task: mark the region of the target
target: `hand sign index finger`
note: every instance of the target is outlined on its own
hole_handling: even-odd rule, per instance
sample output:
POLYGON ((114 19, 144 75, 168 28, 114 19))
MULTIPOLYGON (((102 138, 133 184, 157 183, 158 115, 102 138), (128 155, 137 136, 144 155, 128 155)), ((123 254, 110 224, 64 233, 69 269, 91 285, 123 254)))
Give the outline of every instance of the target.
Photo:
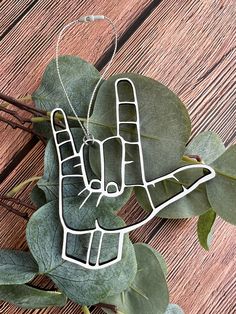
POLYGON ((121 127, 130 128, 136 128, 137 133, 138 135, 139 121, 139 117, 138 104, 135 87, 133 83, 130 79, 126 78, 121 78, 116 80, 115 85, 116 108, 117 135, 123 137, 125 136, 121 134, 121 127), (127 94, 124 98, 124 92, 128 93, 128 97, 127 94))
POLYGON ((129 173, 136 173, 137 175, 135 179, 137 184, 142 184, 146 181, 145 178, 144 164, 142 148, 141 139, 140 127, 139 108, 135 86, 132 80, 128 78, 121 78, 116 80, 115 85, 116 108, 117 126, 117 136, 122 138, 123 144, 124 153, 125 157, 123 163, 126 186, 135 186, 134 181, 127 178, 130 177, 129 173), (130 155, 129 150, 133 153, 130 155))
POLYGON ((61 162, 65 161, 65 159, 69 158, 77 154, 76 148, 75 146, 73 137, 70 129, 69 126, 67 118, 63 110, 59 108, 57 108, 52 111, 51 116, 51 123, 53 134, 54 139, 57 151, 59 161, 61 162), (59 114, 63 116, 65 126, 61 129, 58 130, 56 124, 56 115, 59 114), (69 156, 64 153, 65 148, 66 148, 68 152, 69 149, 69 156))

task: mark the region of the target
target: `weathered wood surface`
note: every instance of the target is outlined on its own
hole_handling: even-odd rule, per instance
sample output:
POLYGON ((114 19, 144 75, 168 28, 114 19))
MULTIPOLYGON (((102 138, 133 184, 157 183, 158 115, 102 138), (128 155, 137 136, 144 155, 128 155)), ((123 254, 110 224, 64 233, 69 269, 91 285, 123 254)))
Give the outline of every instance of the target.
POLYGON ((19 1, 13 0, 3 0, 0 2, 1 14, 0 34, 0 38, 6 35, 6 33, 10 32, 11 30, 17 23, 21 18, 23 14, 26 14, 28 9, 33 1, 29 0, 23 0, 19 1))
MULTIPOLYGON (((33 6, 22 20, 4 37, 0 48, 1 62, 1 72, 0 81, 1 91, 14 97, 21 97, 33 92, 39 83, 46 65, 55 55, 55 46, 59 31, 63 25, 81 16, 92 12, 107 15, 116 22, 119 38, 128 29, 136 19, 145 9, 151 1, 147 0, 141 1, 135 0, 128 2, 124 0, 119 1, 119 5, 110 1, 104 1, 102 5, 99 1, 79 2, 63 1, 57 2, 55 1, 46 0, 39 1, 33 6)), ((65 32, 66 40, 61 40, 61 54, 75 54, 95 64, 101 55, 106 51, 113 41, 113 36, 110 26, 103 22, 96 24, 81 24, 74 27, 65 32)), ((2 157, 0 161, 0 171, 3 171, 16 152, 23 147, 28 142, 29 138, 28 134, 19 130, 14 130, 1 123, 0 130, 4 144, 2 157), (4 139, 9 138, 11 132, 15 147, 9 141, 4 139)))
MULTIPOLYGON (((111 69, 110 73, 133 71, 159 80, 175 91, 189 108, 193 124, 193 134, 206 129, 217 131, 227 145, 236 143, 236 126, 235 91, 233 85, 235 78, 235 30, 236 4, 234 0, 222 1, 181 1, 171 2, 167 1, 156 2, 156 7, 145 19, 143 23, 139 23, 136 32, 126 32, 135 17, 144 12, 148 2, 124 2, 114 6, 108 1, 86 3, 82 10, 65 3, 59 5, 59 10, 49 1, 40 1, 31 9, 27 15, 5 38, 2 52, 5 57, 4 63, 5 73, 2 80, 5 92, 17 97, 33 91, 38 83, 46 62, 53 56, 56 34, 63 23, 79 15, 93 11, 107 14, 116 21, 120 34, 127 34, 124 38, 125 43, 121 48, 111 69), (22 42, 15 46, 20 33, 22 42), (56 16, 60 16, 60 21, 56 21, 56 16), (63 11, 63 5, 68 6, 63 11), (98 10, 92 8, 97 5, 98 10), (118 19, 123 15, 123 20, 118 19)), ((234 313, 236 296, 235 281, 235 228, 219 219, 216 225, 213 246, 208 254, 199 247, 196 236, 196 220, 170 221, 164 222, 157 218, 130 236, 135 242, 144 241, 150 244, 163 254, 169 267, 168 281, 170 290, 171 301, 182 306, 187 314, 206 313, 234 313)), ((99 34, 99 28, 89 26, 89 33, 84 29, 75 31, 81 43, 80 47, 73 38, 66 39, 64 45, 66 53, 78 54, 88 60, 96 63, 98 55, 103 54, 110 43, 105 25, 99 34), (94 53, 88 49, 96 36, 100 39, 101 47, 94 53)), ((43 147, 37 144, 25 156, 14 170, 5 179, 1 186, 1 193, 5 193, 15 184, 31 176, 42 172, 43 147)), ((1 247, 25 248, 24 222, 1 208, 1 242, 1 247)), ((79 307, 71 302, 63 309, 54 309, 26 311, 4 303, 0 309, 5 313, 79 313, 79 307)), ((123 215, 130 219, 132 215, 137 215, 138 204, 132 199, 123 211, 123 215)), ((4 139, 0 143, 11 147, 13 132, 8 126, 4 139)), ((23 147, 29 139, 20 132, 19 142, 17 148, 23 147)), ((4 154, 2 164, 5 169, 14 152, 4 154)), ((21 198, 28 200, 29 187, 21 193, 21 198)), ((94 313, 102 312, 95 309, 94 313)))

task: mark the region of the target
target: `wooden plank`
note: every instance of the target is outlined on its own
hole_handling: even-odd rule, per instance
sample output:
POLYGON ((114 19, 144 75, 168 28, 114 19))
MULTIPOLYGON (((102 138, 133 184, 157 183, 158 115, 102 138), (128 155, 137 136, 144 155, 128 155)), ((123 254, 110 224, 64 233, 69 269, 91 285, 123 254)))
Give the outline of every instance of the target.
MULTIPOLYGON (((0 229, 0 248, 13 248, 21 250, 27 249, 25 234, 26 222, 21 218, 19 218, 13 214, 6 211, 6 209, 0 206, 0 216, 1 226, 5 227, 0 229)), ((35 149, 30 152, 15 169, 11 176, 10 176, 5 180, 4 184, 0 185, 0 189, 2 194, 6 193, 14 186, 26 178, 36 175, 41 175, 43 171, 43 158, 44 154, 42 144, 38 143, 35 148, 35 149), (33 165, 30 167, 25 167, 25 165, 33 165)), ((81 313, 80 306, 70 301, 61 311, 57 308, 51 308, 44 310, 35 310, 32 312, 37 313, 41 312, 46 313, 81 313)), ((0 302, 0 313, 10 313, 21 314, 25 313, 30 314, 33 310, 24 310, 8 303, 0 302)), ((39 286, 44 289, 52 290, 54 289, 51 280, 45 280, 40 277, 36 280, 34 280, 34 286, 39 286)), ((25 201, 30 202, 29 197, 30 190, 32 189, 33 184, 29 184, 27 188, 23 191, 18 193, 18 197, 25 201)), ((22 206, 15 207, 24 212, 28 212, 31 216, 34 211, 26 209, 22 206)))
MULTIPOLYGON (((160 229, 149 243, 153 247, 164 256, 168 266, 168 275, 167 279, 170 292, 170 302, 179 304, 183 309, 186 314, 200 314, 225 313, 229 314, 234 313, 236 296, 235 283, 235 275, 236 269, 235 260, 236 256, 234 240, 236 236, 236 231, 235 227, 224 222, 219 218, 214 228, 214 236, 211 248, 209 252, 204 251, 200 246, 197 239, 196 228, 196 219, 186 220, 170 220, 160 229)), ((95 308, 92 314, 100 314, 103 312, 95 308)))
POLYGON ((234 240, 236 236, 236 228, 219 219, 214 227, 215 231, 212 246, 209 252, 204 251, 200 246, 197 239, 196 228, 196 219, 181 221, 168 221, 163 229, 151 240, 150 244, 156 249, 163 254, 167 263, 169 271, 168 280, 168 284, 170 291, 171 302, 179 304, 188 314, 198 314, 203 313, 207 314, 214 313, 233 313, 235 308, 236 293, 235 286, 235 274, 236 270, 235 259, 236 257, 234 240))
POLYGON ((15 23, 19 16, 23 15, 26 10, 32 2, 31 0, 23 0, 19 1, 11 0, 5 0, 1 1, 1 16, 0 33, 0 37, 3 36, 6 31, 15 23))
POLYGON ((216 131, 226 143, 236 143, 235 123, 236 119, 236 96, 234 87, 236 62, 235 56, 236 26, 234 22, 236 15, 235 0, 225 0, 217 3, 213 1, 177 1, 173 2, 163 1, 131 38, 117 55, 114 64, 109 73, 128 71, 146 75, 158 80, 176 92, 187 106, 190 113, 193 125, 193 135, 204 129, 216 131))
MULTIPOLYGON (((47 63, 55 56, 55 46, 58 34, 63 25, 77 18, 82 15, 93 13, 108 15, 116 24, 119 38, 145 8, 151 3, 151 0, 140 1, 136 0, 129 2, 122 0, 119 4, 106 0, 101 3, 100 1, 72 3, 67 1, 55 2, 48 0, 44 0, 37 3, 10 33, 4 37, 0 50, 2 74, 1 73, 0 82, 3 92, 17 98, 33 92, 38 86, 47 63)), ((79 55, 83 58, 92 62, 96 63, 100 57, 113 42, 113 35, 111 29, 106 22, 78 25, 65 33, 65 36, 61 43, 61 53, 79 55)), ((0 131, 2 135, 0 142, 4 153, 0 163, 0 170, 3 171, 9 161, 13 158, 15 153, 29 141, 29 135, 19 130, 13 130, 0 122, 0 131), (15 148, 7 138, 12 138, 16 144, 15 148)))
MULTIPOLYGON (((229 143, 235 142, 235 120, 234 93, 232 84, 235 65, 233 56, 234 52, 233 41, 234 37, 233 20, 235 12, 232 8, 233 1, 221 1, 221 5, 212 2, 178 1, 174 4, 164 0, 150 17, 130 39, 117 56, 111 72, 134 71, 160 80, 176 91, 182 99, 189 107, 194 124, 194 132, 208 128, 219 131, 222 138, 229 143)), ((133 234, 132 238, 136 241, 146 241, 163 253, 169 266, 169 275, 168 279, 170 287, 171 301, 178 303, 190 314, 201 313, 233 313, 235 295, 232 289, 234 283, 235 269, 232 253, 234 249, 234 230, 232 226, 219 221, 212 250, 208 255, 201 250, 196 240, 195 221, 169 221, 162 226, 150 242, 150 238, 145 234, 151 235, 152 231, 159 220, 157 219, 149 224, 143 229, 133 234)), ((126 209, 127 214, 130 218, 133 213, 137 214, 134 200, 126 209)), ((54 313, 66 313, 66 311, 53 309, 54 313)), ((28 167, 28 163, 22 163, 21 168, 28 167)), ((11 313, 10 309, 6 312, 11 313)))

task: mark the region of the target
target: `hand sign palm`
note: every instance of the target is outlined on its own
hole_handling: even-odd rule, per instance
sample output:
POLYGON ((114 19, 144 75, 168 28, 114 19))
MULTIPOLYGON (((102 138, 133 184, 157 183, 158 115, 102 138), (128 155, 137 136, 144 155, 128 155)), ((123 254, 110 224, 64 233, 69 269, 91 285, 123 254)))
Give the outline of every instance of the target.
POLYGON ((116 107, 116 134, 102 141, 91 138, 84 141, 79 151, 76 150, 75 144, 64 112, 60 109, 55 109, 52 113, 51 123, 59 161, 59 207, 60 217, 64 232, 62 255, 64 259, 80 265, 86 268, 95 269, 106 267, 119 261, 122 257, 123 240, 125 234, 141 226, 150 220, 161 210, 194 190, 198 185, 211 179, 215 176, 214 170, 209 166, 200 164, 184 166, 164 176, 160 177, 148 182, 145 176, 144 163, 139 126, 140 124, 138 102, 135 87, 132 81, 126 78, 116 79, 115 85, 116 107), (80 195, 87 191, 87 195, 78 207, 80 208, 84 206, 91 195, 98 195, 96 207, 98 206, 102 197, 117 197, 123 193, 125 188, 138 186, 144 188, 152 208, 152 212, 145 219, 134 224, 116 229, 104 229, 96 218, 95 223, 95 228, 87 230, 75 230, 69 227, 65 221, 64 217, 63 198, 63 183, 70 178, 76 179, 80 182, 83 181, 85 187, 77 194, 80 195), (180 184, 176 176, 182 172, 197 168, 208 170, 208 174, 202 176, 194 182, 190 186, 186 187, 182 185, 182 190, 177 194, 172 197, 161 204, 155 204, 151 196, 150 190, 159 183, 165 180, 172 180, 176 181, 180 184), (107 181, 106 176, 106 165, 105 152, 104 148, 108 143, 112 144, 114 142, 116 146, 119 143, 120 152, 117 157, 120 163, 119 182, 112 181, 107 181), (81 235, 89 235, 89 242, 85 261, 77 260, 67 255, 67 238, 68 234, 81 235), (117 255, 114 259, 101 263, 100 258, 102 247, 103 237, 110 234, 116 234, 119 239, 117 255), (100 171, 99 178, 90 175, 90 172, 86 153, 89 145, 95 145, 98 149, 99 155, 100 171), (132 91, 132 101, 121 101, 119 97, 119 84, 124 81, 129 85, 132 91), (137 184, 129 184, 126 177, 126 170, 131 164, 135 166, 139 173, 140 179, 137 184), (97 252, 96 261, 92 263, 90 259, 91 248, 95 232, 99 233, 100 237, 97 252), (124 138, 121 134, 121 125, 134 128, 136 137, 134 140, 124 138), (58 112, 64 116, 65 128, 57 131, 54 117, 58 112), (122 106, 128 106, 133 112, 133 118, 127 120, 122 112, 122 106), (136 147, 138 154, 135 160, 129 157, 127 153, 129 147, 136 147), (62 150, 65 145, 70 146, 71 156, 63 156, 62 150), (73 169, 77 169, 75 174, 73 169))

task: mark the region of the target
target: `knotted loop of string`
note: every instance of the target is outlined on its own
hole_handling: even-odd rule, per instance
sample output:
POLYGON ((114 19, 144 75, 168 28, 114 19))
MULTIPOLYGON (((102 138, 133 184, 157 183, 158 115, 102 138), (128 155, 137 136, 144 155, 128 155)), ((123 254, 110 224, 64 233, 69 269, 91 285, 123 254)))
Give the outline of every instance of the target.
POLYGON ((60 83, 68 103, 71 108, 73 113, 77 120, 85 135, 83 140, 86 145, 90 142, 94 143, 94 136, 90 133, 89 128, 89 121, 92 108, 93 101, 97 90, 103 79, 105 75, 109 69, 112 63, 117 50, 118 37, 116 28, 114 22, 109 18, 105 16, 97 15, 91 15, 89 16, 80 17, 80 18, 65 25, 60 32, 58 38, 56 45, 56 68, 60 83), (79 23, 90 22, 96 21, 97 20, 104 20, 108 21, 112 28, 114 36, 114 49, 110 60, 98 81, 97 82, 93 90, 88 107, 86 122, 86 128, 77 114, 75 109, 71 102, 63 82, 60 71, 59 66, 59 44, 61 40, 63 34, 65 30, 79 23))
POLYGON ((90 143, 94 144, 94 136, 91 134, 87 134, 83 137, 83 141, 85 145, 89 145, 90 143))

